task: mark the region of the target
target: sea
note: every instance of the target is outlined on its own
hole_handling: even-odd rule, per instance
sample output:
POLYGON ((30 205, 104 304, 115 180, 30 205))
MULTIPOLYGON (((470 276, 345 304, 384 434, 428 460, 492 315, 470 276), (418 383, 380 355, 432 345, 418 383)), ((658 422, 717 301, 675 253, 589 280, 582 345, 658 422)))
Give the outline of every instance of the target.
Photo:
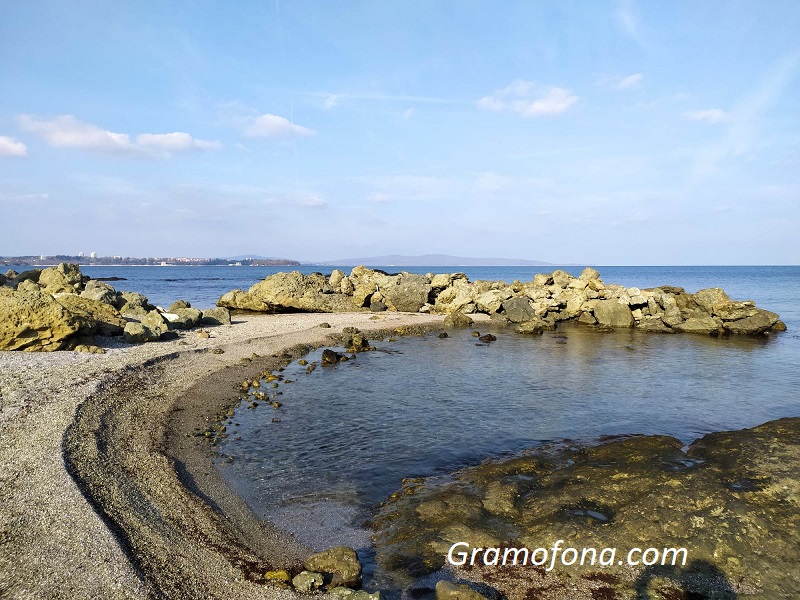
MULTIPOLYGON (((244 402, 227 423, 228 438, 218 446, 217 466, 230 486, 243 496, 258 515, 275 523, 316 549, 344 544, 356 548, 365 566, 366 588, 379 589, 392 579, 374 564, 369 521, 377 507, 409 477, 446 479, 459 469, 490 459, 508 457, 538 446, 571 440, 592 445, 605 436, 636 434, 670 434, 687 444, 709 432, 752 427, 772 419, 800 416, 800 266, 596 266, 604 282, 644 288, 665 285, 681 286, 689 292, 721 286, 734 300, 754 300, 759 307, 778 313, 789 329, 783 333, 756 337, 647 334, 631 330, 602 334, 581 326, 562 326, 541 336, 521 336, 509 328, 481 325, 480 333, 493 332, 498 341, 481 345, 470 330, 452 331, 442 340, 436 333, 372 341, 377 349, 332 367, 320 367, 309 373, 297 361, 284 370, 282 382, 263 382, 261 389, 282 403, 277 409, 262 401, 254 410, 244 402)), ((259 280, 286 267, 84 267, 83 272, 93 277, 125 277, 110 283, 118 289, 142 292, 160 306, 182 298, 201 308, 213 305, 222 294, 234 288, 246 289, 259 280)), ((462 271, 472 280, 530 281, 536 273, 561 268, 577 276, 583 267, 425 267, 404 268, 417 274, 462 271)), ((309 265, 295 268, 303 272, 330 272, 331 267, 309 265)), ((320 362, 321 348, 305 358, 309 362, 320 362)), ((386 272, 399 272, 399 267, 381 266, 386 272)))

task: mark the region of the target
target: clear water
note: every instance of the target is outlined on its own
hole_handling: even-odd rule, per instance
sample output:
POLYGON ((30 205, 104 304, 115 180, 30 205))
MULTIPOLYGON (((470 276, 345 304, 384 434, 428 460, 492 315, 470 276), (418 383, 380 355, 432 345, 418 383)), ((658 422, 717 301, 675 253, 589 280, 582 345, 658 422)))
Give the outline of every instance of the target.
MULTIPOLYGON (((607 267, 600 270, 605 281, 645 287, 660 284, 682 285, 690 291, 713 286, 723 286, 735 299, 755 299, 759 306, 779 312, 790 330, 767 338, 712 338, 704 336, 643 334, 631 330, 602 334, 576 326, 537 336, 519 336, 509 329, 495 329, 496 343, 478 346, 469 331, 453 332, 444 340, 433 334, 376 343, 380 351, 361 354, 354 360, 308 373, 295 363, 282 374, 293 382, 264 390, 282 392, 278 411, 263 403, 255 410, 240 408, 227 430, 231 435, 219 449, 234 462, 219 462, 224 475, 260 515, 287 529, 317 549, 343 543, 359 548, 363 558, 369 559, 369 532, 364 525, 374 506, 400 487, 402 478, 445 474, 491 456, 502 456, 550 441, 568 438, 590 441, 604 435, 639 433, 673 435, 686 442, 712 431, 750 427, 772 419, 800 414, 800 267, 723 267, 659 268, 607 267)), ((319 360, 320 350, 306 359, 319 360)))

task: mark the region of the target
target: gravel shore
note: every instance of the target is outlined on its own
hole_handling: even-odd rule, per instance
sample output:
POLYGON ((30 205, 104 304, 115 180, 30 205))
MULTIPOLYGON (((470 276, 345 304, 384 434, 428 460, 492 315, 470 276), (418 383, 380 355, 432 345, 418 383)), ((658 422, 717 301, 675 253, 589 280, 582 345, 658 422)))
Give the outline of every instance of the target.
POLYGON ((105 355, 86 355, 67 351, 45 354, 0 352, 0 596, 15 598, 120 598, 175 597, 277 598, 291 593, 254 583, 261 569, 296 565, 309 551, 286 534, 255 518, 239 498, 227 489, 211 463, 206 442, 191 432, 235 394, 235 383, 286 360, 285 352, 330 343, 328 336, 352 325, 366 332, 404 327, 434 327, 441 322, 441 316, 399 313, 332 314, 236 315, 233 325, 212 328, 208 340, 186 331, 175 340, 130 347, 115 339, 104 339, 105 355), (326 321, 331 329, 318 327, 326 321))

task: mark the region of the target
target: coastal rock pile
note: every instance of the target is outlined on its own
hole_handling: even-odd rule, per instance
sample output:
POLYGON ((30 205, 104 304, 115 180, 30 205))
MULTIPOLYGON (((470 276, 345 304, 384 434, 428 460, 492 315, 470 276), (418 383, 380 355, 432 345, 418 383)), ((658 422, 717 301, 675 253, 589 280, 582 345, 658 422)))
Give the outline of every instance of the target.
MULTIPOLYGON (((304 275, 297 271, 272 275, 245 291, 236 289, 223 295, 216 304, 222 307, 263 312, 305 312, 394 311, 466 315, 474 313, 485 313, 519 326, 518 331, 525 333, 538 333, 555 327, 558 322, 573 321, 602 328, 635 328, 645 331, 668 333, 683 332, 709 334, 759 334, 786 329, 777 314, 756 307, 753 301, 733 301, 721 288, 708 288, 691 295, 682 288, 670 286, 646 289, 604 283, 596 270, 587 267, 577 278, 562 270, 535 275, 531 282, 471 281, 462 273, 421 275, 409 273, 390 274, 358 265, 348 275, 337 269, 327 277, 319 273, 304 275)), ((449 322, 468 324, 468 320, 458 316, 449 322)))
MULTIPOLYGON (((479 548, 475 565, 463 564, 465 578, 491 585, 510 600, 538 597, 537 588, 546 597, 590 598, 638 597, 697 598, 800 598, 800 475, 796 467, 800 458, 800 418, 785 418, 748 429, 707 434, 684 449, 682 441, 668 436, 636 436, 588 448, 547 449, 466 469, 449 482, 410 480, 384 504, 374 522, 378 564, 419 577, 444 566, 453 544, 464 543, 456 549, 472 557, 472 549, 479 548), (583 566, 568 555, 556 557, 553 570, 528 564, 502 567, 504 548, 542 548, 552 554, 556 541, 570 548, 616 549, 615 559, 602 566, 587 560, 583 566), (656 552, 666 554, 670 548, 687 550, 674 565, 653 562, 656 552), (635 549, 638 565, 623 565, 629 551, 635 549), (497 562, 492 548, 500 548, 497 562)), ((545 552, 539 551, 534 561, 541 563, 545 552)))
POLYGON ((55 267, 29 270, 22 273, 7 272, 0 281, 0 350, 44 351, 71 350, 100 354, 104 350, 96 345, 94 336, 124 336, 125 342, 136 343, 158 340, 171 329, 188 329, 199 324, 207 325, 230 324, 230 315, 226 308, 217 308, 201 311, 191 308, 188 303, 180 301, 165 311, 152 305, 145 296, 134 292, 119 292, 105 282, 93 280, 81 273, 78 265, 63 263, 55 267))

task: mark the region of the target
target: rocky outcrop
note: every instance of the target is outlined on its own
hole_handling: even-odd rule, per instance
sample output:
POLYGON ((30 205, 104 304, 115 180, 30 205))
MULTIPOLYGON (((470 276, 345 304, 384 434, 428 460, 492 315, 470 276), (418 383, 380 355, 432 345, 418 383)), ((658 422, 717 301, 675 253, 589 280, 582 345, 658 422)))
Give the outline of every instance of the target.
MULTIPOLYGON (((169 329, 188 329, 199 324, 203 314, 182 300, 174 304, 172 313, 163 313, 151 304, 144 295, 133 292, 119 292, 106 283, 83 276, 77 264, 61 264, 56 267, 30 270, 22 273, 8 272, 0 285, 0 350, 18 350, 37 351, 70 350, 99 353, 104 351, 96 345, 93 336, 123 336, 127 343, 140 343, 161 339, 169 329)), ((208 310, 205 325, 230 324, 230 312, 223 307, 208 310)))
MULTIPOLYGON (((558 322, 575 321, 583 325, 619 329, 637 328, 642 331, 665 333, 738 334, 753 335, 786 330, 776 314, 756 307, 753 301, 733 301, 721 288, 708 288, 691 295, 682 288, 670 286, 646 289, 604 283, 597 270, 587 267, 577 278, 562 270, 535 275, 530 282, 471 281, 462 273, 420 275, 407 273, 392 274, 359 266, 348 275, 337 269, 327 278, 319 273, 304 275, 299 272, 275 274, 256 284, 247 291, 234 290, 221 297, 217 304, 222 307, 263 312, 307 311, 314 312, 345 312, 357 310, 423 312, 465 316, 477 312, 492 315, 503 321, 519 325, 523 332, 534 333, 553 328, 558 322)), ((454 317, 445 325, 450 326, 462 317, 454 317)))
POLYGON ((636 597, 733 597, 800 598, 800 496, 800 418, 786 418, 746 430, 710 433, 685 448, 681 441, 667 436, 636 436, 591 447, 549 448, 502 461, 489 461, 459 473, 452 482, 411 480, 384 505, 375 521, 378 564, 419 576, 442 567, 453 543, 466 542, 470 548, 552 548, 557 539, 573 548, 618 548, 616 559, 623 561, 630 548, 686 548, 686 561, 650 568, 613 563, 603 567, 556 562, 557 568, 549 572, 528 565, 509 568, 481 563, 465 571, 468 578, 494 587, 509 600, 537 597, 536 589, 561 598, 555 591, 564 590, 564 597, 613 598, 645 590, 653 594, 636 597), (598 578, 608 588, 602 596, 591 595, 598 578))
POLYGON ((0 287, 0 350, 49 351, 59 350, 66 346, 71 336, 78 333, 82 326, 87 325, 86 321, 63 306, 50 295, 37 290, 25 291, 13 290, 9 287, 0 287))

